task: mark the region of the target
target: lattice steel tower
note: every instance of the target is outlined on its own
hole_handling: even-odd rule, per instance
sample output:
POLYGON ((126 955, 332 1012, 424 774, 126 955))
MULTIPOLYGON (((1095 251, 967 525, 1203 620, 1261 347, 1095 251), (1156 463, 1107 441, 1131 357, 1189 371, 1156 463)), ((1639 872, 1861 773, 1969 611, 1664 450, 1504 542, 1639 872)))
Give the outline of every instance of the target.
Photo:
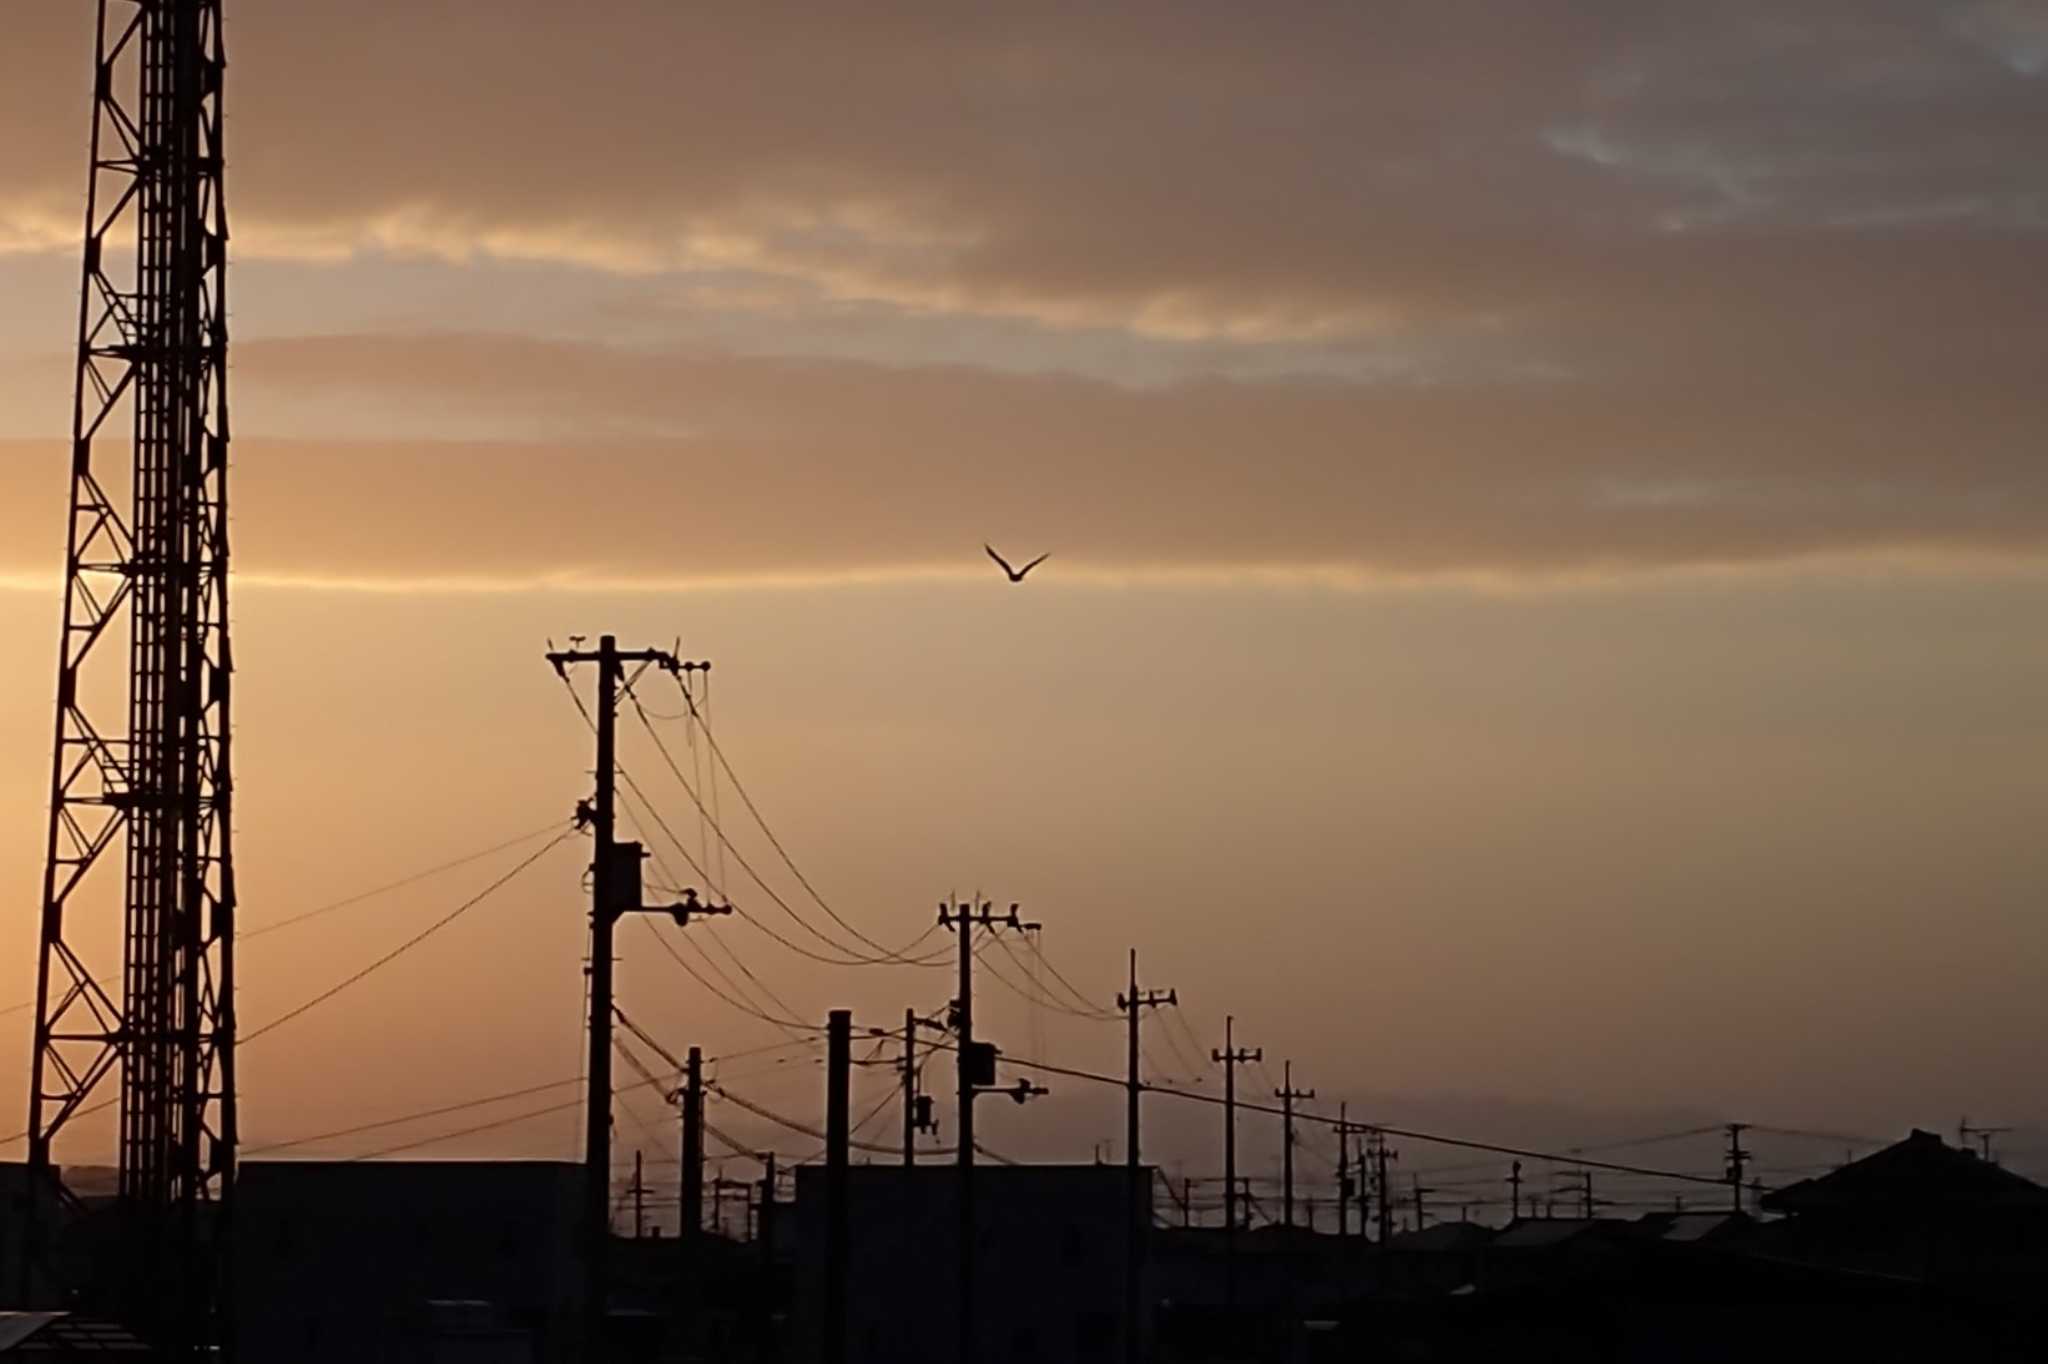
POLYGON ((118 1147, 122 1264, 107 1286, 112 1308, 166 1351, 185 1357, 224 1344, 226 1211, 235 1154, 233 939, 228 614, 226 224, 223 190, 221 0, 100 0, 72 453, 69 533, 29 1122, 31 1169, 50 1173, 56 1137, 83 1115, 103 1107, 91 1097, 119 1071, 118 1147))

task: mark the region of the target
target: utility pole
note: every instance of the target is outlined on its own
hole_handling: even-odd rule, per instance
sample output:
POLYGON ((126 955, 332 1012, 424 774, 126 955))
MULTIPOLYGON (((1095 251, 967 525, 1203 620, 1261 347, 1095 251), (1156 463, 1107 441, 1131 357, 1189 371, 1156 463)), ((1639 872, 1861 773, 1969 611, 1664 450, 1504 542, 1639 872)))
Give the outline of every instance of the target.
POLYGON ((1235 1306, 1235 1246, 1238 1227, 1238 1186, 1236 1174, 1235 1109, 1235 1069, 1240 1064, 1262 1060, 1262 1049, 1241 1049, 1234 1044, 1234 1016, 1226 1016, 1225 1047, 1219 1051, 1212 1051, 1212 1060, 1224 1064, 1226 1074, 1225 1111, 1225 1208, 1226 1302, 1235 1306))
POLYGON ((1553 1189, 1553 1196, 1560 1196, 1568 1193, 1575 1197, 1579 1205, 1581 1218, 1591 1221, 1595 1214, 1595 1201, 1593 1187, 1593 1176, 1590 1170, 1580 1170, 1559 1172, 1555 1177, 1561 1182, 1560 1187, 1553 1189))
POLYGON ((1317 1095, 1313 1089, 1303 1091, 1293 1088, 1291 1076, 1291 1060, 1283 1062, 1283 1085, 1274 1095, 1283 1101, 1283 1227, 1292 1229, 1294 1225, 1294 1149, 1295 1145, 1294 1104, 1296 1100, 1313 1100, 1317 1095))
POLYGON ((764 1271, 773 1267, 775 1255, 775 1228, 777 1208, 777 1156, 773 1150, 761 1153, 760 1159, 765 1169, 760 1187, 757 1222, 760 1257, 764 1271))
POLYGON ((643 1167, 642 1152, 636 1148, 634 1155, 634 1171, 632 1192, 634 1203, 634 1237, 635 1241, 643 1239, 645 1232, 643 1167))
POLYGON ((578 803, 578 822, 591 828, 595 842, 592 869, 588 1087, 585 1139, 586 1341, 591 1359, 602 1357, 606 1309, 612 1103, 611 1065, 614 980, 614 939, 617 922, 627 913, 664 912, 685 926, 695 914, 731 912, 729 906, 701 902, 696 891, 686 891, 680 904, 647 907, 641 900, 641 863, 645 853, 639 844, 616 841, 616 727, 618 692, 629 683, 626 666, 635 664, 634 677, 650 666, 678 675, 710 668, 708 663, 682 661, 669 651, 654 649, 621 651, 613 635, 605 634, 596 650, 550 650, 545 657, 566 685, 570 668, 583 663, 597 664, 595 795, 590 803, 578 803))
POLYGON ((919 1017, 912 1008, 905 1010, 903 1056, 903 1101, 902 1164, 907 1169, 916 1166, 916 1137, 938 1133, 939 1126, 934 1116, 934 1102, 931 1095, 920 1092, 920 1064, 917 1060, 916 1030, 921 1027, 944 1033, 948 1028, 930 1019, 919 1017))
POLYGON ((777 1163, 776 1153, 770 1150, 759 1153, 764 1173, 760 1185, 757 1219, 757 1250, 759 1261, 754 1299, 757 1336, 755 1359, 760 1364, 776 1358, 774 1321, 776 1296, 777 1163))
MULTIPOLYGON (((1036 931, 1043 926, 1019 919, 1019 906, 1013 903, 1006 915, 998 916, 987 900, 972 906, 950 901, 941 903, 937 922, 955 932, 958 942, 958 995, 952 1011, 957 1050, 957 1206, 958 1224, 957 1275, 958 1353, 960 1364, 975 1364, 974 1327, 974 1243, 976 1228, 973 1173, 975 1149, 974 1100, 979 1094, 995 1090, 996 1047, 974 1039, 972 1002, 974 929, 979 928, 992 935, 1006 928, 1016 932, 1036 931)), ((1020 1103, 1043 1092, 1021 1080, 1011 1095, 1020 1103)))
POLYGON ((1340 1101, 1340 1114, 1337 1129, 1339 1156, 1337 1173, 1338 1187, 1338 1222, 1337 1233, 1340 1240, 1349 1234, 1349 1207, 1353 1194, 1352 1174, 1349 1160, 1350 1142, 1350 1127, 1348 1123, 1348 1103, 1340 1101))
POLYGON ((1242 1049, 1234 1045, 1234 1016, 1227 1016, 1225 1047, 1219 1051, 1212 1051, 1212 1060, 1224 1065, 1226 1074, 1225 1171, 1225 1222, 1227 1230, 1234 1230, 1238 1220, 1237 1203, 1235 1121, 1235 1070, 1238 1065, 1262 1060, 1262 1049, 1242 1049))
POLYGON ((1726 1176, 1730 1187, 1732 1211, 1738 1215, 1743 1211, 1743 1178, 1751 1153, 1741 1145, 1741 1135, 1750 1125, 1741 1123, 1728 1123, 1725 1128, 1728 1138, 1728 1150, 1726 1160, 1726 1176))
POLYGON ((728 1236, 724 1208, 728 1192, 735 1195, 741 1203, 741 1224, 738 1234, 729 1238, 736 1240, 744 1239, 751 1221, 753 1184, 748 1181, 730 1178, 722 1174, 712 1180, 714 1195, 713 1230, 720 1237, 728 1236))
POLYGON ((1140 1021, 1143 1010, 1178 1004, 1175 990, 1140 990, 1137 973, 1137 954, 1134 947, 1129 953, 1128 992, 1117 995, 1117 1006, 1127 1017, 1127 1103, 1126 1160, 1128 1182, 1125 1227, 1125 1355, 1127 1364, 1139 1364, 1141 1349, 1142 1285, 1144 1243, 1149 1230, 1141 1161, 1140 1129, 1142 1082, 1140 1068, 1140 1021))
POLYGON ((681 1095, 681 1182, 679 1235, 686 1256, 701 1242, 703 1217, 704 1138, 702 1057, 701 1048, 692 1046, 686 1054, 685 1082, 681 1095))
POLYGON ((1370 1128, 1368 1134, 1375 1171, 1373 1182, 1374 1195, 1377 1201, 1379 1244, 1384 1248, 1392 1234, 1392 1197, 1388 1167, 1389 1162, 1398 1159, 1398 1153, 1389 1148, 1384 1132, 1370 1128))
POLYGON ((915 1166, 917 1124, 916 1014, 914 1009, 906 1008, 904 1015, 902 1069, 902 1163, 906 1170, 915 1166))
POLYGON ((847 1281, 850 1261, 848 1187, 850 1125, 851 1012, 836 1009, 828 1014, 825 1291, 823 1308, 824 1364, 844 1364, 847 1351, 847 1281))
POLYGON ((1516 1159, 1512 1164, 1508 1181, 1511 1191, 1511 1223, 1520 1220, 1522 1176, 1522 1162, 1516 1159))
POLYGON ((1996 1164, 1992 1144, 1994 1138, 2009 1132, 2012 1128, 1999 1126, 1973 1126, 1965 1117, 1958 1127, 1958 1145, 1966 1151, 1974 1140, 1979 1146, 1981 1159, 1987 1164, 1996 1164))

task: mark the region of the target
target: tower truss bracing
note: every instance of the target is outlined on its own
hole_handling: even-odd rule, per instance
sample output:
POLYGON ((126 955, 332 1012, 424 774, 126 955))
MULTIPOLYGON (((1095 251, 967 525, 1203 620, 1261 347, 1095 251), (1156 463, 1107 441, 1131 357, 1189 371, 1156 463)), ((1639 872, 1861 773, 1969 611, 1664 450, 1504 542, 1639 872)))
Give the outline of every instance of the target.
POLYGON ((64 602, 29 1116, 30 1166, 47 1175, 64 1132, 90 1123, 118 1082, 117 1142, 124 1264, 108 1285, 109 1305, 170 1353, 189 1356, 217 1344, 235 1140, 228 584, 226 247, 221 100, 224 67, 220 0, 99 0, 64 602))

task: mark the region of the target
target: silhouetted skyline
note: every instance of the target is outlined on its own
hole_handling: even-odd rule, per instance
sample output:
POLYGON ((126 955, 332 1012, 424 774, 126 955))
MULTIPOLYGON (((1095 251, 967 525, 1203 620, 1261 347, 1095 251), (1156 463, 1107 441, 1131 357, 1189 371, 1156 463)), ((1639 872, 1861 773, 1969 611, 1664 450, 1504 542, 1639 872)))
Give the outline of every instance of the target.
MULTIPOLYGON (((491 8, 250 0, 233 9, 238 779, 243 923, 250 930, 561 818, 587 793, 588 744, 538 654, 547 638, 607 629, 717 658, 716 731, 779 834, 832 905, 884 943, 921 932, 940 897, 983 889, 1046 920, 1048 956, 1098 999, 1111 996, 1133 943, 1214 1047, 1225 1015, 1322 1093, 1429 1127, 1557 1143, 1740 1118, 1892 1138, 1911 1125, 2048 1124, 2030 1084, 2039 999, 2045 609, 2040 125, 2048 31, 2018 3, 1509 3, 996 9, 510 4, 491 8), (982 542, 1057 557, 1012 592, 982 558, 982 542)), ((0 700, 0 961, 0 1006, 32 994, 91 31, 82 9, 31 5, 0 61, 0 700)), ((582 868, 566 851, 243 1064, 245 1141, 253 1148, 576 1073, 582 868)), ((503 868, 482 864, 248 945, 240 1015, 259 1027, 410 936, 503 868)), ((665 1038, 720 1053, 775 1043, 778 1029, 709 997, 632 926, 622 935, 621 1000, 665 1038)), ((718 933, 802 1019, 842 1003, 881 1023, 945 987, 831 970, 738 921, 718 933)), ((1117 1132, 1116 1096, 1065 1093, 987 1121, 1006 1150, 1073 1153, 1117 1132)), ((1110 1065, 1116 1031, 990 993, 988 1027, 1009 1045, 1110 1065)), ((454 1139, 431 1154, 571 1154, 574 1112, 454 1139)), ((697 821, 636 729, 625 758, 694 850, 697 821)), ((0 1094, 21 1092, 26 1024, 0 1032, 0 1094)), ((809 942, 730 865, 717 889, 809 942)), ((800 905, 802 889, 735 819, 748 858, 800 905)), ((318 1147, 354 1155, 433 1133, 432 1125, 318 1147)))

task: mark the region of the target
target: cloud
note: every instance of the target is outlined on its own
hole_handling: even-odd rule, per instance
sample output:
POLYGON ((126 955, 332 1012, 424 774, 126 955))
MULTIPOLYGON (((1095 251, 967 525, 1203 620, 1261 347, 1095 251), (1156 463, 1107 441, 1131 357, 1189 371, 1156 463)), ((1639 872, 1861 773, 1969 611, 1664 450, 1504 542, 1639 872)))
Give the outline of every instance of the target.
MULTIPOLYGON (((2036 154, 2048 86, 2028 76, 2029 11, 1997 2, 1566 0, 1004 5, 719 3, 246 0, 232 11, 232 181, 239 252, 323 260, 416 254, 451 274, 481 257, 562 262, 611 274, 579 315, 578 333, 673 338, 676 304, 757 312, 784 359, 672 344, 629 348, 484 334, 546 317, 437 313, 437 294, 361 335, 237 344, 239 538, 245 568, 277 576, 492 581, 931 571, 986 535, 1041 543, 1098 572, 1555 573, 1850 554, 2039 555, 2048 169, 2036 154), (1178 378, 1140 391, 1065 372, 1007 373, 930 362, 998 352, 1029 364, 1178 378), (1259 382, 1186 379, 1228 348, 1265 354, 1259 382), (1029 318, 997 342, 979 317, 1029 318)), ((1 61, 0 251, 70 245, 85 119, 86 15, 37 0, 1 61)), ((15 446, 4 517, 39 535, 28 457, 15 446)), ((273 338, 291 301, 264 299, 273 338)))
MULTIPOLYGON (((373 336, 249 344, 235 372, 243 400, 378 403, 395 416, 389 437, 351 441, 263 436, 246 431, 236 447, 236 542, 241 568, 256 575, 368 580, 688 579, 947 570, 972 559, 985 537, 1095 572, 1289 571, 1314 575, 1566 574, 1853 555, 2038 558, 2048 547, 2048 477, 2033 437, 2045 414, 2038 384, 1962 392, 1938 381, 1897 388, 1878 403, 1857 383, 1757 371, 1734 403, 1725 376, 1672 375, 1661 382, 1436 385, 1198 382, 1138 390, 1075 377, 736 356, 709 350, 639 350, 470 336, 373 336), (530 431, 533 438, 411 438, 429 407, 443 430, 530 431)), ((13 445, 5 455, 8 569, 30 572, 54 562, 63 466, 56 446, 13 445)))
MULTIPOLYGON (((620 271, 743 268, 918 312, 1009 315, 1165 337, 1318 338, 1538 308, 1575 283, 1581 254, 1673 224, 1713 225, 1731 184, 1749 194, 1740 221, 1801 228, 1914 219, 1916 205, 1971 200, 1980 219, 1945 228, 2035 226, 2047 175, 2034 152, 2048 88, 2009 76, 2027 32, 2013 7, 1874 0, 1688 5, 1671 0, 1446 0, 1366 6, 1332 2, 947 5, 906 0, 851 9, 760 0, 679 7, 654 0, 473 5, 450 0, 246 0, 232 17, 233 188, 242 250, 322 257, 367 249, 563 260, 620 271), (1557 154, 1557 129, 1569 146, 1618 148, 1619 160, 1557 154)), ((83 174, 85 16, 45 0, 29 5, 0 86, 0 125, 29 131, 0 153, 0 240, 57 241, 83 174)))
POLYGON ((2017 73, 2035 78, 2048 72, 2048 16, 2038 6, 2022 0, 1983 0, 1964 8, 1958 19, 1960 30, 1972 40, 1981 44, 2017 73))

